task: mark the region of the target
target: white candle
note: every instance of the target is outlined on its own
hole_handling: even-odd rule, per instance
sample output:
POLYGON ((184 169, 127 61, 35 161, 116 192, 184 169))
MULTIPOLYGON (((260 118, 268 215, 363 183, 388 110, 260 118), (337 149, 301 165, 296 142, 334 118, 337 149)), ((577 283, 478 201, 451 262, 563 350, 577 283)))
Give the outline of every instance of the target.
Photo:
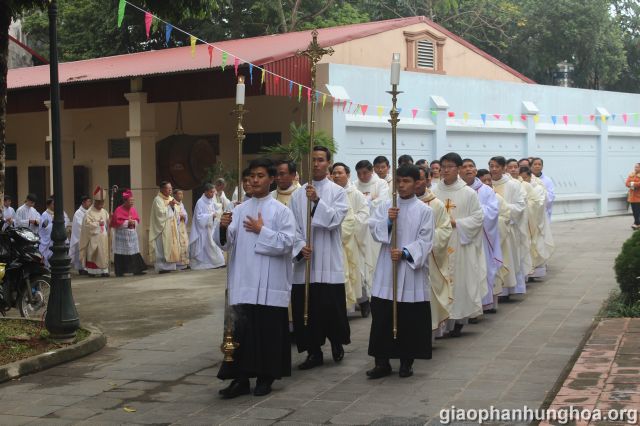
POLYGON ((391 70, 391 76, 390 81, 392 85, 397 85, 399 84, 400 74, 400 53, 393 53, 392 59, 391 70))
POLYGON ((240 105, 244 105, 245 101, 245 92, 244 75, 243 77, 242 75, 238 77, 238 82, 236 88, 236 104, 240 105))

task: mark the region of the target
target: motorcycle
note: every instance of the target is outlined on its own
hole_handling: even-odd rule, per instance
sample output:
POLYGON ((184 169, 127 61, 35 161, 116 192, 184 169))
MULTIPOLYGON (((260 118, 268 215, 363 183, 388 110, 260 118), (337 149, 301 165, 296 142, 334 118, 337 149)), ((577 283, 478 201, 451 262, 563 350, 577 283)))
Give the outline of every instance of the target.
MULTIPOLYGON (((39 251, 39 236, 28 228, 20 227, 8 227, 0 233, 0 314, 6 317, 6 312, 13 308, 17 308, 23 318, 40 319, 46 310, 50 291, 51 274, 44 262, 44 258, 39 251)), ((0 220, 0 230, 4 227, 4 221, 0 220)))

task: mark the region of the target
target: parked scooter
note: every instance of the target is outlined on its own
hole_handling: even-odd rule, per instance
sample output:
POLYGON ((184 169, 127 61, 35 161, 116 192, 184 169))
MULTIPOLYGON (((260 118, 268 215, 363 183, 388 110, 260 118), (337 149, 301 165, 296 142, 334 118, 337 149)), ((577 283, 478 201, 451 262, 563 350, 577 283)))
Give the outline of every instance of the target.
MULTIPOLYGON (((49 269, 45 266, 43 257, 39 250, 39 236, 28 228, 20 227, 9 227, 0 233, 0 314, 5 316, 7 311, 17 307, 22 317, 40 319, 46 310, 50 291, 50 285, 51 277, 49 269)), ((4 226, 4 221, 0 220, 0 230, 4 226)))

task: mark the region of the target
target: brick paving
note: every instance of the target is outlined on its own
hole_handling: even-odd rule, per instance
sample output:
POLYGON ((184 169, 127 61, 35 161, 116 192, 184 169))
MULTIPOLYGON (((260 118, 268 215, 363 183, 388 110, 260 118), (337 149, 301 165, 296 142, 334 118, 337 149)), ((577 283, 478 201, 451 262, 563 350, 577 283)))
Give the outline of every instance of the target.
MULTIPOLYGON (((467 409, 495 407, 505 408, 539 407, 556 384, 615 283, 611 265, 623 242, 629 235, 627 216, 552 224, 557 248, 551 263, 547 280, 529 285, 528 294, 501 306, 497 315, 488 315, 479 324, 466 326, 462 338, 437 340, 432 360, 415 362, 413 378, 400 379, 396 374, 377 381, 368 381, 364 373, 373 363, 367 352, 370 319, 351 318, 352 344, 346 347, 345 361, 336 366, 327 352, 324 367, 302 372, 294 369, 293 376, 276 383, 272 394, 262 398, 247 396, 228 401, 220 400, 217 393, 223 383, 215 378, 221 355, 218 348, 222 332, 223 280, 210 279, 211 293, 209 314, 173 328, 123 342, 82 359, 8 383, 0 385, 0 424, 80 424, 84 425, 119 424, 358 424, 439 424, 439 411, 454 406, 467 409)), ((139 311, 120 308, 114 315, 120 316, 119 325, 133 327, 144 320, 139 311)), ((610 359, 616 342, 601 337, 602 353, 592 359, 610 359)), ((148 285, 148 298, 155 298, 153 277, 135 284, 136 289, 148 285)), ((635 355, 629 354, 615 363, 615 368, 626 369, 635 355)), ((610 383, 600 398, 604 401, 616 390, 618 383, 610 383)), ((294 365, 303 360, 303 355, 293 353, 294 365)), ((584 377, 591 386, 606 383, 584 377)), ((179 276, 186 282, 192 274, 186 273, 179 276)), ((623 346, 630 351, 635 345, 623 346)))

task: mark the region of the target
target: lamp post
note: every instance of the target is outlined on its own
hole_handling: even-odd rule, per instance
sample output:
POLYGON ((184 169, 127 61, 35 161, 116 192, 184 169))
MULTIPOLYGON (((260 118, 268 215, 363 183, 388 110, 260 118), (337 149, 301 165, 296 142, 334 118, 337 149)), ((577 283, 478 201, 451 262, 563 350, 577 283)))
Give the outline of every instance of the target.
MULTIPOLYGON (((392 108, 390 112, 390 117, 389 121, 391 125, 392 135, 392 207, 397 207, 397 189, 396 180, 397 158, 397 124, 400 120, 398 119, 399 113, 396 106, 397 102, 397 94, 403 93, 397 90, 400 77, 400 53, 393 53, 392 60, 390 82, 393 90, 387 92, 392 96, 392 108)), ((393 339, 397 338, 398 325, 397 320, 397 261, 392 261, 392 285, 393 297, 392 301, 393 329, 393 339)), ((395 219, 392 223, 391 248, 397 248, 397 225, 395 219)))
POLYGON ((60 340, 69 340, 74 338, 79 325, 79 320, 72 294, 70 272, 70 264, 71 260, 68 254, 68 248, 64 219, 61 142, 60 119, 60 93, 58 77, 57 36, 57 0, 50 0, 48 13, 49 19, 50 59, 50 81, 52 156, 54 200, 54 217, 51 237, 53 242, 52 255, 49 262, 51 266, 51 288, 45 321, 45 325, 52 338, 60 340))

